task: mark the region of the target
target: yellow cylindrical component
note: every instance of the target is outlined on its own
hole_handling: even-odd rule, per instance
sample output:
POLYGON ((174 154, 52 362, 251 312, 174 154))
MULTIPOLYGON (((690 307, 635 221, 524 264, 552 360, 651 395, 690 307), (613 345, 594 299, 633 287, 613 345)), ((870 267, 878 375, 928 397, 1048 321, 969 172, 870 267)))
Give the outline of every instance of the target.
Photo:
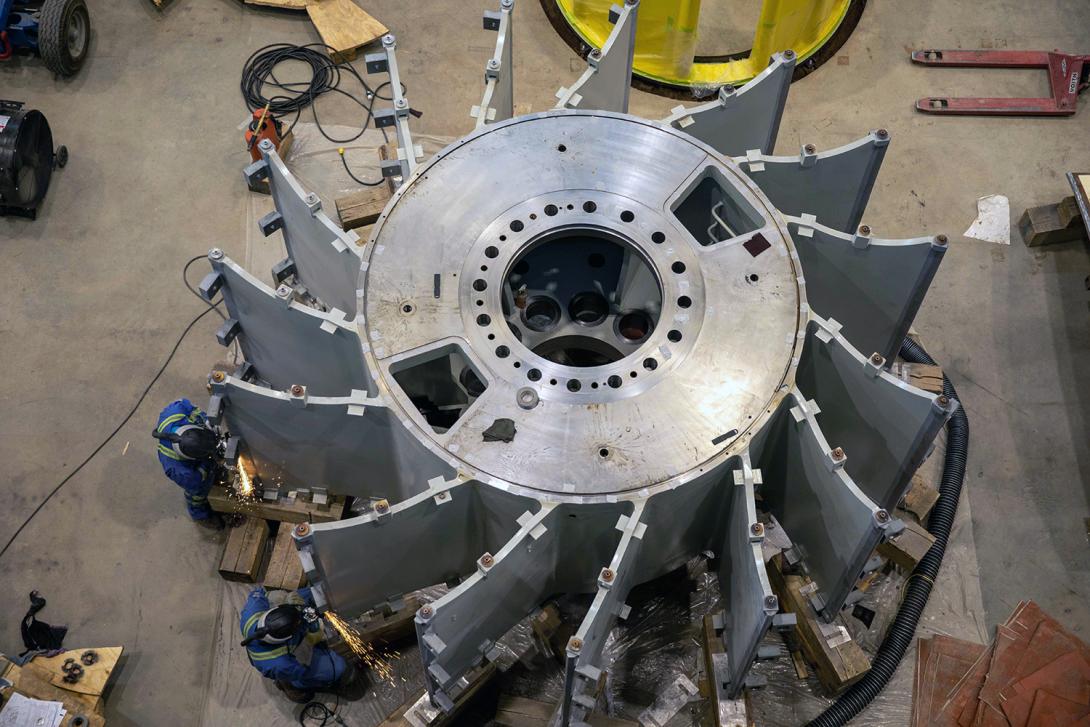
MULTIPOLYGON (((694 63, 701 0, 640 0, 634 62, 634 73, 651 80, 679 86, 720 86, 726 84, 738 85, 751 79, 764 69, 773 53, 789 49, 794 50, 801 62, 817 52, 834 34, 847 14, 853 0, 764 0, 749 57, 721 62, 694 63)), ((613 28, 608 19, 609 7, 618 0, 555 0, 558 8, 568 23, 589 46, 601 48, 613 28)))

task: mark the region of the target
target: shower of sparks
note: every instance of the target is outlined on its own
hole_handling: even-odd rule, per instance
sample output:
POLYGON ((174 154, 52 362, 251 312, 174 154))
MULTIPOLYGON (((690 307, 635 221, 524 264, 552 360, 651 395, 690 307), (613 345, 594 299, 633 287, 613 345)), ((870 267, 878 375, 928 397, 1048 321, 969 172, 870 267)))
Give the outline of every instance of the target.
MULTIPOLYGON (((383 681, 392 684, 394 683, 394 670, 392 662, 387 659, 387 655, 379 653, 370 642, 365 642, 357 630, 349 623, 332 611, 327 611, 323 615, 327 622, 338 634, 360 662, 368 667, 370 671, 383 681)), ((393 652, 389 655, 393 660, 399 656, 397 652, 393 652)))
POLYGON ((237 489, 240 496, 245 498, 254 496, 254 486, 248 472, 246 471, 244 463, 240 460, 238 463, 237 471, 238 475, 237 480, 237 489))

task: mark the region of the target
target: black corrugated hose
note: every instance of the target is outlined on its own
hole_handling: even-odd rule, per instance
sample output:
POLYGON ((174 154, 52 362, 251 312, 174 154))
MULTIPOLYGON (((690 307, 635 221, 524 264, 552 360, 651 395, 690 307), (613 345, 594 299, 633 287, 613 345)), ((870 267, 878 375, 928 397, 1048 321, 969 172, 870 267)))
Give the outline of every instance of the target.
MULTIPOLYGON (((947 424, 947 443, 939 497, 930 514, 926 529, 937 539, 907 580, 902 604, 872 662, 871 669, 821 714, 809 723, 807 727, 831 727, 843 725, 866 708, 890 680, 914 637, 916 628, 938 574, 955 516, 964 479, 969 447, 969 422, 963 406, 959 406, 947 424)), ((901 349, 901 357, 908 363, 936 364, 920 344, 906 337, 901 349)), ((950 379, 944 375, 943 394, 950 399, 958 398, 950 379)))

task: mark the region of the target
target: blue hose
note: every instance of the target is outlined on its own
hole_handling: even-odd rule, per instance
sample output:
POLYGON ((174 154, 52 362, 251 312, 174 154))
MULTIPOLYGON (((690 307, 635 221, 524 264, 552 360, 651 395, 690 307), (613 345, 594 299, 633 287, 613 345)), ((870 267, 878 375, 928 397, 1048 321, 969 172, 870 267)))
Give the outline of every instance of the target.
MULTIPOLYGON (((867 707, 889 682, 915 635, 916 628, 938 574, 955 517, 964 480, 969 449, 969 422, 963 406, 959 406, 947 424, 947 439, 944 466, 938 499, 929 516, 927 529, 935 538, 935 542, 907 580, 902 603, 894 620, 872 661, 871 669, 823 712, 809 723, 807 727, 836 727, 845 724, 867 707)), ((906 338, 899 353, 906 362, 936 365, 934 361, 919 343, 906 338)), ((943 396, 957 401, 957 394, 949 378, 943 375, 943 396)))

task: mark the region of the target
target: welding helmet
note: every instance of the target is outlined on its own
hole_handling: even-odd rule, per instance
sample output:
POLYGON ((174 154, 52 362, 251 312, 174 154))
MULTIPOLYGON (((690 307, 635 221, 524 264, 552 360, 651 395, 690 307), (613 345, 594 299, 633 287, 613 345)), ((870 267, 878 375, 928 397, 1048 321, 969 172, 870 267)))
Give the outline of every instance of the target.
POLYGON ((264 612, 258 621, 257 626, 253 633, 240 643, 245 646, 258 639, 263 643, 271 645, 280 644, 290 641, 298 631, 304 620, 302 612, 297 606, 284 604, 264 612))
POLYGON ((194 424, 186 424, 171 432, 165 432, 153 431, 153 436, 163 442, 182 458, 188 460, 200 460, 211 459, 216 455, 219 440, 215 432, 205 426, 194 424))

